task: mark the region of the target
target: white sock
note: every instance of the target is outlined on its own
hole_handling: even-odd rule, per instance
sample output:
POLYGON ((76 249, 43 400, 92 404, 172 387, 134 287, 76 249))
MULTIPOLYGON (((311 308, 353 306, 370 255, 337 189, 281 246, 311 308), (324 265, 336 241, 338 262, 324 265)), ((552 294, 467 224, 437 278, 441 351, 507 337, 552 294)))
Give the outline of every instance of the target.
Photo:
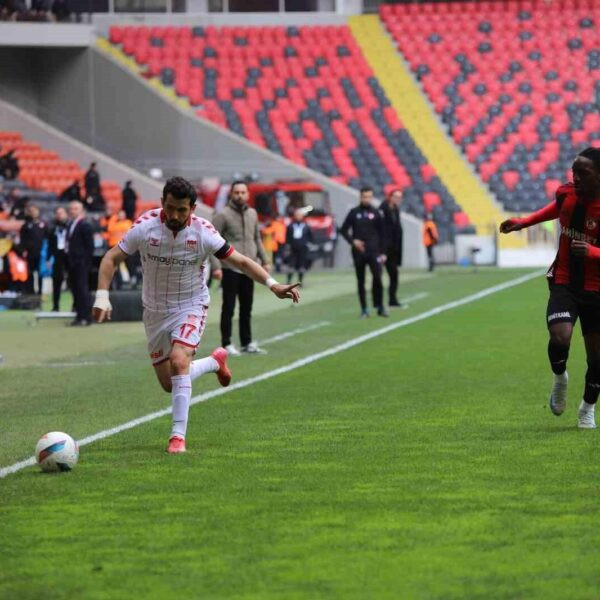
POLYGON ((193 361, 190 365, 189 374, 191 381, 204 374, 218 371, 219 365, 215 359, 211 356, 203 358, 193 361))
POLYGON ((595 404, 590 404, 582 400, 581 404, 580 405, 579 410, 587 412, 594 411, 595 407, 595 404))
POLYGON ((560 374, 554 374, 554 381, 557 383, 568 383, 568 374, 566 370, 564 373, 560 374))
POLYGON ((172 427, 171 436, 176 435, 180 437, 185 438, 187 427, 189 408, 192 388, 190 374, 171 376, 172 388, 172 427))

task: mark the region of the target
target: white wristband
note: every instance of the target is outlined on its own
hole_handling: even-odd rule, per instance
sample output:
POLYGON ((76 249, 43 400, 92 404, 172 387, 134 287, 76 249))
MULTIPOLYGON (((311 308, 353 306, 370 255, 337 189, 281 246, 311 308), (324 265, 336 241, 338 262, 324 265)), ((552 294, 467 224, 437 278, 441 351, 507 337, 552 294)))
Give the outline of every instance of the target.
POLYGON ((274 278, 270 277, 268 277, 265 282, 265 285, 270 289, 275 285, 279 284, 278 283, 274 278))
POLYGON ((111 311, 112 307, 109 298, 109 290, 99 289, 96 292, 95 299, 93 307, 103 311, 111 311))

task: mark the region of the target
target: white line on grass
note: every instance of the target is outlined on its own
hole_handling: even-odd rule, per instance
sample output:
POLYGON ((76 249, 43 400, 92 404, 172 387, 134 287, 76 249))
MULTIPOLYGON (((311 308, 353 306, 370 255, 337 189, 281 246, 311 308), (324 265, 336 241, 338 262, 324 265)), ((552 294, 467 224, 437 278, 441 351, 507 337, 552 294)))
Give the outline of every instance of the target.
POLYGON ((284 340, 295 335, 318 329, 331 324, 331 321, 322 321, 300 328, 294 329, 261 341, 259 341, 259 345, 264 346, 276 342, 284 340))
MULTIPOLYGON (((395 330, 476 301, 496 293, 521 284, 541 275, 544 271, 536 271, 466 296, 458 300, 441 305, 409 318, 388 325, 342 343, 320 352, 310 355, 278 368, 238 382, 226 388, 220 388, 199 395, 191 399, 191 406, 214 398, 250 386, 254 384, 300 368, 314 362, 343 351, 395 330)), ((83 446, 104 439, 171 413, 171 406, 130 421, 115 427, 101 431, 97 433, 79 440, 79 445, 83 446)), ((0 469, 0 479, 35 464, 35 457, 30 458, 0 469)))

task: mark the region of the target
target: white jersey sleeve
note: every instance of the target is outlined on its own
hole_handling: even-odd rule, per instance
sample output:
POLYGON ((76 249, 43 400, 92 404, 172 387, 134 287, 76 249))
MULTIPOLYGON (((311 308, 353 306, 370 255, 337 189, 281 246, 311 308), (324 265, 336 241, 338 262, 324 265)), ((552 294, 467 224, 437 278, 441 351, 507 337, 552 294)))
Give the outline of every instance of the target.
POLYGON ((196 217, 201 226, 203 239, 205 247, 209 254, 213 254, 220 259, 225 259, 233 253, 234 248, 227 243, 226 241, 210 222, 204 219, 196 217))

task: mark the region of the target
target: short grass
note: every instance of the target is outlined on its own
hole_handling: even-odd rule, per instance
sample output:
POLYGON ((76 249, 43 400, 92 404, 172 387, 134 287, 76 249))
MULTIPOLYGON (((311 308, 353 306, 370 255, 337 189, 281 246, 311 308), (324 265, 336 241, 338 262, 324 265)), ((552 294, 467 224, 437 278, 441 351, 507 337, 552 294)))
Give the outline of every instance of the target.
MULTIPOLYGON (((0 598, 385 598, 597 598, 600 592, 600 526, 595 522, 599 470, 594 456, 599 434, 575 429, 576 405, 581 392, 584 362, 578 335, 570 356, 571 396, 567 413, 558 420, 545 408, 550 378, 545 357, 545 283, 540 278, 397 330, 307 366, 217 398, 192 408, 186 456, 167 456, 164 449, 169 426, 168 416, 83 448, 79 467, 70 474, 44 475, 32 467, 0 480, 0 598)), ((112 324, 72 330, 51 322, 30 326, 24 313, 0 313, 0 351, 6 359, 0 370, 0 467, 29 456, 41 432, 63 429, 79 438, 169 405, 169 397, 159 390, 146 359, 142 327, 138 324, 112 324)), ((304 291, 305 303, 293 309, 259 293, 254 324, 258 340, 323 321, 323 327, 270 344, 268 355, 231 360, 237 380, 267 371, 385 325, 520 275, 522 271, 448 269, 429 277, 406 274, 403 295, 428 294, 387 320, 359 320, 351 273, 315 274, 304 291)), ((219 342, 214 309, 203 344, 208 350, 219 342)), ((194 383, 194 394, 216 387, 212 375, 194 383)))

